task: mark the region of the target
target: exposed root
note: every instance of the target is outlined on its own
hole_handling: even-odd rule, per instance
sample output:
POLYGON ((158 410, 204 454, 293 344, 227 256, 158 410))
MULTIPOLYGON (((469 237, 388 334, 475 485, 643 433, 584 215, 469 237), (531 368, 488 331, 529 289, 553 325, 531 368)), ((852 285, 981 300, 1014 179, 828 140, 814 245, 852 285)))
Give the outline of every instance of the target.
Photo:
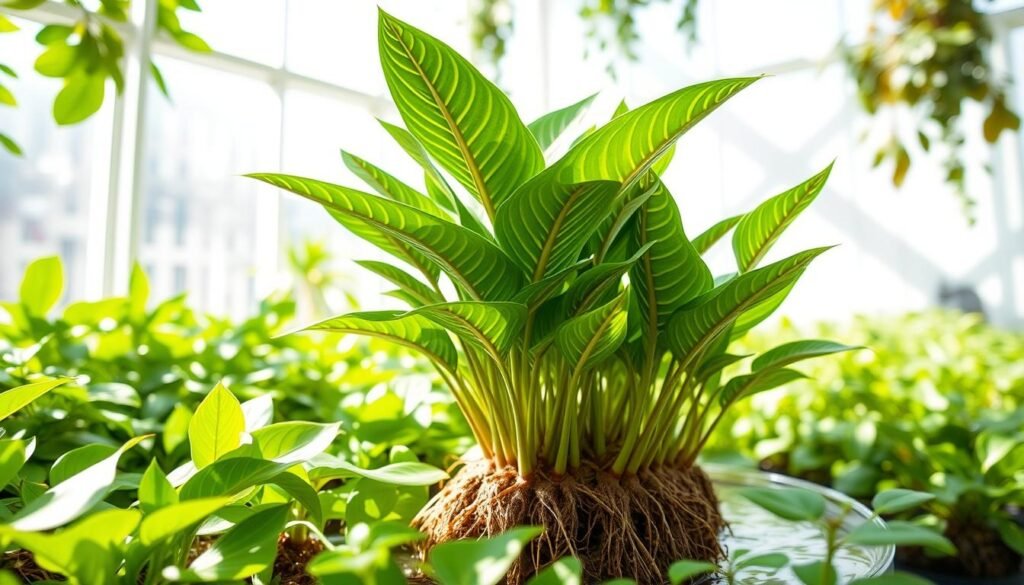
POLYGON ((419 514, 413 523, 427 534, 421 553, 438 543, 457 539, 493 536, 520 525, 541 525, 546 531, 529 546, 508 573, 507 584, 517 585, 554 560, 570 555, 578 557, 583 563, 585 582, 592 583, 619 577, 631 577, 641 585, 666 583, 666 570, 673 561, 684 559, 719 561, 724 555, 717 536, 725 526, 710 479, 696 466, 686 469, 664 467, 621 478, 588 466, 570 475, 556 478, 540 472, 525 480, 511 467, 497 469, 488 462, 474 462, 466 465, 419 514))
POLYGON ((3 555, 2 562, 0 562, 0 569, 6 569, 13 573, 25 583, 30 583, 46 581, 65 581, 64 577, 42 569, 35 561, 34 555, 28 551, 19 549, 7 552, 3 555))

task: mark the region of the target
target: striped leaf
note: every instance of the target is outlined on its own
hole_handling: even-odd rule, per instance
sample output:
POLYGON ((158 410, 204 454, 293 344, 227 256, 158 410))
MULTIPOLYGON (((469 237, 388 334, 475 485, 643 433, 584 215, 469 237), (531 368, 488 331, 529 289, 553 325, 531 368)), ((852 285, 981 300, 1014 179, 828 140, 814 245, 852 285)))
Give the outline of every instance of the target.
POLYGON ((566 181, 571 183, 596 180, 613 180, 621 183, 624 192, 634 186, 654 164, 680 137, 712 111, 759 78, 738 78, 718 80, 691 86, 674 92, 638 108, 618 116, 575 146, 557 163, 566 181))
POLYGON ((751 366, 753 372, 781 368, 800 361, 862 348, 858 346, 852 346, 825 340, 801 340, 784 344, 767 351, 753 361, 751 366))
POLYGON ((422 353, 434 362, 450 371, 455 371, 458 361, 458 354, 446 330, 423 316, 400 311, 384 310, 352 313, 331 318, 306 328, 312 330, 354 334, 382 338, 422 353))
POLYGON ((528 125, 529 130, 537 141, 542 150, 546 150, 557 140, 564 130, 570 126, 582 113, 586 111, 598 94, 594 94, 575 103, 544 115, 528 125))
POLYGON ((612 301, 593 310, 568 320, 559 327, 555 335, 555 344, 567 360, 577 368, 581 368, 598 364, 613 354, 624 341, 627 331, 627 320, 626 301, 628 297, 625 291, 612 301))
POLYGON ((829 248, 816 248, 798 254, 756 270, 738 276, 709 292, 691 306, 679 310, 672 316, 668 326, 668 337, 670 348, 686 364, 692 366, 696 365, 695 359, 703 353, 719 335, 726 331, 739 316, 795 282, 814 258, 829 248))
POLYGON ((429 306, 415 310, 410 314, 422 316, 453 333, 466 344, 481 350, 498 359, 505 354, 514 342, 518 340, 526 318, 527 310, 525 305, 508 302, 485 302, 461 301, 429 306))
MULTIPOLYGON (((499 248, 474 232, 453 223, 445 221, 403 204, 351 189, 315 180, 279 174, 253 174, 248 175, 320 203, 337 217, 354 219, 386 236, 391 236, 415 248, 443 270, 464 295, 473 299, 499 300, 509 298, 518 291, 522 282, 519 269, 499 248)), ((363 235, 347 225, 356 235, 363 235)))
POLYGON ((793 369, 782 368, 762 371, 736 377, 728 381, 719 395, 720 403, 724 406, 746 397, 782 386, 797 380, 807 378, 805 374, 793 369))
POLYGON ((736 226, 743 217, 742 215, 737 215, 725 219, 715 224, 699 235, 692 240, 692 244, 699 254, 705 254, 710 248, 736 226))
POLYGON ((545 172, 521 187, 498 209, 495 224, 495 233, 500 244, 531 276, 534 282, 574 264, 579 258, 583 247, 607 214, 608 208, 618 189, 618 183, 604 181, 569 185, 558 182, 555 173, 545 172))
POLYGON ((740 273, 754 269, 787 227, 791 224, 802 211, 808 207, 821 191, 832 169, 832 164, 805 182, 767 200, 740 219, 733 236, 733 248, 740 273))
POLYGON ((711 273, 685 234, 677 206, 670 193, 659 183, 652 196, 634 217, 633 234, 635 248, 649 247, 645 253, 635 262, 630 272, 630 282, 634 289, 643 335, 657 338, 675 312, 691 301, 712 288, 713 280, 711 273))
POLYGON ((575 315, 589 310, 614 296, 622 282, 622 278, 645 253, 653 246, 655 242, 649 242, 642 247, 629 259, 618 262, 608 262, 599 264, 580 275, 578 279, 571 284, 564 298, 564 305, 566 314, 575 315))
POLYGON ((361 158, 342 150, 341 154, 343 161, 347 168, 380 195, 405 204, 435 216, 447 219, 446 214, 430 199, 378 167, 361 158))
POLYGON ((427 186, 427 194, 431 196, 437 204, 450 211, 455 211, 456 196, 447 182, 430 159, 429 155, 418 140, 404 128, 394 125, 382 120, 377 120, 381 125, 392 137, 395 141, 421 168, 425 174, 425 182, 427 186))
POLYGON ((544 168, 542 151, 505 94, 482 76, 470 63, 451 48, 435 38, 381 11, 379 23, 379 51, 384 75, 393 99, 408 129, 440 164, 482 203, 489 217, 493 218, 497 207, 519 186, 544 168))
POLYGON ((356 264, 376 274, 398 286, 405 296, 414 302, 415 307, 426 305, 441 303, 445 300, 437 291, 432 289, 401 269, 385 262, 366 260, 356 260, 356 264))
POLYGON ((756 326, 764 321, 780 308, 795 285, 794 281, 781 290, 774 294, 768 299, 758 304, 742 314, 736 320, 730 333, 732 339, 739 339, 756 326))

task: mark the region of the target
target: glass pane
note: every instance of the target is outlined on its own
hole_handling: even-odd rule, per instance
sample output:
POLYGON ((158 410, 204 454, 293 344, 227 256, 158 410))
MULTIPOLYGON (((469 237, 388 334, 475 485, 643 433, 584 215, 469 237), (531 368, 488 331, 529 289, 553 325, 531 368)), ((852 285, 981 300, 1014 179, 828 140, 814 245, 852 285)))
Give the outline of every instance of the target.
MULTIPOLYGON (((289 3, 287 67, 295 72, 327 81, 369 94, 382 94, 386 87, 380 69, 377 46, 377 8, 375 2, 340 2, 336 0, 297 0, 289 3)), ((442 0, 434 2, 424 2, 417 0, 394 0, 381 3, 384 8, 398 17, 422 28, 463 51, 467 50, 466 0, 442 0)))
POLYGON ((261 239, 261 210, 276 201, 276 190, 239 175, 251 172, 278 168, 279 99, 267 84, 168 59, 159 62, 170 86, 174 88, 174 103, 161 99, 151 99, 146 128, 144 186, 139 237, 140 262, 148 269, 154 293, 158 298, 188 291, 195 306, 217 313, 246 314, 256 300, 255 282, 256 270, 274 266, 273 258, 259 258, 261 239))
POLYGON ((112 86, 108 86, 108 100, 105 108, 84 123, 69 127, 58 127, 52 119, 51 111, 53 100, 60 88, 60 81, 44 78, 31 70, 39 50, 33 39, 39 27, 33 23, 16 20, 22 31, 0 35, 0 52, 4 63, 22 74, 18 80, 3 76, 2 83, 14 93, 19 103, 17 108, 0 107, 0 131, 18 141, 25 154, 19 159, 0 149, 0 299, 16 298, 23 270, 31 260, 44 255, 60 254, 65 266, 65 301, 82 298, 86 291, 86 250, 90 229, 90 196, 94 189, 104 189, 108 162, 112 86))
POLYGON ((282 64, 284 40, 285 0, 208 0, 201 3, 202 13, 197 13, 184 10, 179 11, 183 28, 199 35, 216 51, 275 66, 282 64))

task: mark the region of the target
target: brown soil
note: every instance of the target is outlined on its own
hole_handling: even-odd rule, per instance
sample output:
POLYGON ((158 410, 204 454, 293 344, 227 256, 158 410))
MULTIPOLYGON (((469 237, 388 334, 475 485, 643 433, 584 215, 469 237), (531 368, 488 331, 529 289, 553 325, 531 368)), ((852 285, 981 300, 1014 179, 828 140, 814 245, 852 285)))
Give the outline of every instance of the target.
POLYGON ((29 583, 51 580, 58 581, 65 581, 64 577, 47 571, 38 566, 31 552, 24 550, 14 550, 4 554, 0 564, 0 568, 5 569, 10 571, 20 578, 22 582, 29 583))
POLYGON ((282 534, 278 543, 278 554, 275 561, 273 574, 278 580, 279 585, 316 585, 317 581, 305 571, 306 566, 313 557, 324 549, 323 544, 318 540, 310 538, 300 542, 294 541, 286 534, 282 534))
POLYGON ((932 572, 991 578, 1006 577, 1022 572, 1022 557, 1003 542, 998 532, 986 526, 972 523, 961 523, 951 521, 944 533, 957 548, 957 556, 937 557, 929 556, 919 547, 898 548, 900 560, 912 566, 932 572))
POLYGON ((587 584, 620 577, 634 578, 640 585, 662 584, 670 564, 681 559, 716 561, 724 556, 717 536, 725 526, 711 482, 699 467, 681 469, 665 467, 620 478, 592 467, 558 478, 539 472, 529 478, 521 478, 513 467, 497 469, 487 461, 467 464, 419 514, 412 524, 427 534, 421 554, 437 543, 458 539, 494 536, 518 525, 544 525, 545 532, 530 544, 508 573, 507 585, 517 585, 554 560, 571 555, 581 559, 587 584))

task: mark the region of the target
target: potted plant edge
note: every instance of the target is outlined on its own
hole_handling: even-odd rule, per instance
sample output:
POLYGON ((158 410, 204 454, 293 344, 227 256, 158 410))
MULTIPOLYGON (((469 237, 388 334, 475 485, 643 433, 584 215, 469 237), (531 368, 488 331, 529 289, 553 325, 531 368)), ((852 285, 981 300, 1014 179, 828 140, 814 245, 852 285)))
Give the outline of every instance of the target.
POLYGON ((724 557, 718 534, 725 526, 712 484, 696 460, 725 411, 740 399, 803 377, 792 363, 852 348, 820 339, 787 343, 753 358, 746 373, 724 380, 722 370, 750 357, 728 353, 730 345, 777 310, 808 265, 828 248, 816 248, 761 265, 781 233, 820 193, 832 166, 744 214, 726 219, 692 240, 685 232, 675 200, 659 176, 671 159, 676 141, 699 121, 759 78, 721 79, 684 88, 631 111, 622 111, 606 124, 579 137, 551 165, 544 162, 571 137, 560 135, 586 106, 588 99, 524 125, 508 98, 449 46, 382 11, 379 18, 380 58, 387 85, 406 127, 383 125, 424 172, 425 191, 417 190, 363 159, 343 152, 345 162, 376 194, 293 175, 258 173, 249 176, 315 201, 348 230, 395 257, 402 265, 371 261, 360 264, 395 285, 392 295, 407 303, 411 309, 356 312, 325 320, 308 329, 377 336, 416 350, 428 359, 454 396, 473 431, 482 456, 465 464, 413 521, 426 534, 425 549, 447 541, 495 535, 522 524, 546 528, 511 567, 506 581, 519 584, 556 559, 573 554, 581 560, 586 582, 628 575, 641 583, 661 583, 668 566, 680 559, 719 561, 724 557), (702 259, 702 253, 731 231, 737 270, 716 279, 702 259))

